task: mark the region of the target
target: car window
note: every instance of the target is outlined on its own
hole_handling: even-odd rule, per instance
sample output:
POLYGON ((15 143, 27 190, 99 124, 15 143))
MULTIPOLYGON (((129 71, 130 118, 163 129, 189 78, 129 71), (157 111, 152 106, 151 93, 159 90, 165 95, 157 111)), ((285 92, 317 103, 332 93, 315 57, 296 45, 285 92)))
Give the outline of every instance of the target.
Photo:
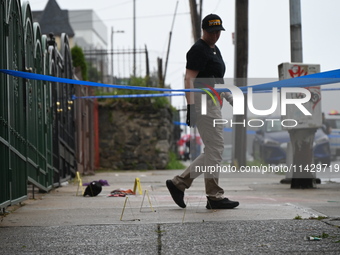
POLYGON ((266 132, 275 132, 282 131, 282 129, 281 122, 279 121, 270 121, 266 122, 266 132))
POLYGON ((340 129, 340 119, 326 119, 326 121, 330 124, 331 128, 336 129, 340 129))

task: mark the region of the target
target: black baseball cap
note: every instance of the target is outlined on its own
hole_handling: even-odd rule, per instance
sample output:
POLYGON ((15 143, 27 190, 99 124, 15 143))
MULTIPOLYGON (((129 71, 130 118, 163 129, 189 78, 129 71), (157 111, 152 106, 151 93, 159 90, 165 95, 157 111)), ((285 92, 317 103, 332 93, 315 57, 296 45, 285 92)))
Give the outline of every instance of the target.
POLYGON ((225 30, 222 25, 222 21, 220 17, 218 15, 214 14, 208 14, 202 21, 202 29, 207 30, 205 31, 211 32, 221 30, 225 30))

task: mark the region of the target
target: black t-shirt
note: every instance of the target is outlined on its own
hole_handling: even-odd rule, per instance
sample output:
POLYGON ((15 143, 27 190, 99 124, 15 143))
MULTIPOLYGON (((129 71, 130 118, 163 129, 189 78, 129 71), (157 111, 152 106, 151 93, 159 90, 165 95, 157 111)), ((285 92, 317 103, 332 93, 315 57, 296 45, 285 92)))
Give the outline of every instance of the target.
MULTIPOLYGON (((186 57, 187 61, 186 67, 187 69, 199 71, 199 72, 196 78, 214 78, 214 82, 210 83, 211 87, 216 83, 223 83, 223 79, 225 72, 225 64, 221 55, 220 51, 216 45, 214 50, 203 40, 199 39, 190 49, 187 53, 186 57)), ((194 86, 197 87, 205 87, 200 83, 196 83, 195 81, 194 86)))

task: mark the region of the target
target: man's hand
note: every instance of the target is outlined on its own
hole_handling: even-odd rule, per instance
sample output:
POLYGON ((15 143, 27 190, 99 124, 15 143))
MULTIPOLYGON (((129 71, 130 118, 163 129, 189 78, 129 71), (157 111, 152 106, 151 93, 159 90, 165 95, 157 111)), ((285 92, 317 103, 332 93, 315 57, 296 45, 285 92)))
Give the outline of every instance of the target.
POLYGON ((221 97, 226 99, 226 102, 227 100, 232 107, 233 105, 233 97, 231 93, 229 92, 222 92, 220 95, 221 97))
POLYGON ((187 107, 187 115, 186 122, 189 127, 194 127, 196 124, 196 116, 195 105, 193 104, 188 104, 187 107))

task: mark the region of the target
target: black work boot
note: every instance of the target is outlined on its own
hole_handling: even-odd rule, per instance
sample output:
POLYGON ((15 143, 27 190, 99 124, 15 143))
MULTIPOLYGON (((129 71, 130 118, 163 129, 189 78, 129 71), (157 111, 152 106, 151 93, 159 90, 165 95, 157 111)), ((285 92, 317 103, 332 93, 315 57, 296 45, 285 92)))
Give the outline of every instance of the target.
POLYGON ((166 185, 174 201, 179 207, 184 208, 186 207, 186 204, 184 202, 184 192, 180 190, 173 184, 172 180, 167 180, 166 183, 166 185))
POLYGON ((208 197, 207 196, 208 201, 207 202, 206 208, 209 209, 232 209, 238 206, 239 204, 240 203, 236 201, 232 201, 227 198, 224 198, 220 200, 212 200, 208 197))

